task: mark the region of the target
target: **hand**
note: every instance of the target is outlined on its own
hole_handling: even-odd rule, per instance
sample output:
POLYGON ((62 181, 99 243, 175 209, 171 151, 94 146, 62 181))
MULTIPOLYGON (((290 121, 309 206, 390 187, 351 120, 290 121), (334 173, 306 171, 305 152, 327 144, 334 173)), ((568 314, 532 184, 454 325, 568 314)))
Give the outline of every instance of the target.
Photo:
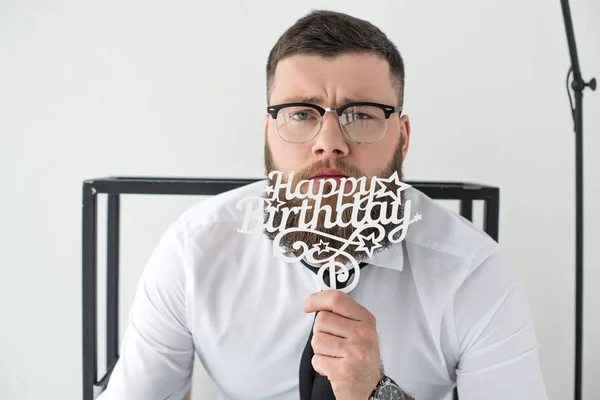
POLYGON ((318 312, 313 329, 312 347, 315 354, 312 360, 313 367, 319 374, 328 378, 331 383, 334 394, 338 400, 367 400, 378 383, 383 377, 375 317, 366 309, 351 298, 348 294, 335 290, 327 290, 312 294, 306 301, 303 308, 306 313, 318 312))

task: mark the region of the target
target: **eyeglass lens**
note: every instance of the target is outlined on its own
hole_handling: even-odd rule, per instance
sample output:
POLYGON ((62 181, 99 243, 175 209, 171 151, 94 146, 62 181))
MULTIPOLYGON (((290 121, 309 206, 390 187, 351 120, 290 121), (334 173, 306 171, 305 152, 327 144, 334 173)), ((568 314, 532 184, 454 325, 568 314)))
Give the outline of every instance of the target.
MULTIPOLYGON (((387 122, 384 111, 380 107, 360 105, 362 106, 353 106, 346 109, 339 118, 340 124, 345 134, 352 140, 357 142, 366 143, 374 142, 380 139, 385 133, 387 126, 387 122)), ((300 143, 309 141, 316 136, 320 129, 322 124, 322 118, 319 112, 314 108, 303 106, 290 106, 282 109, 278 112, 277 121, 277 130, 282 139, 287 141, 300 143)))

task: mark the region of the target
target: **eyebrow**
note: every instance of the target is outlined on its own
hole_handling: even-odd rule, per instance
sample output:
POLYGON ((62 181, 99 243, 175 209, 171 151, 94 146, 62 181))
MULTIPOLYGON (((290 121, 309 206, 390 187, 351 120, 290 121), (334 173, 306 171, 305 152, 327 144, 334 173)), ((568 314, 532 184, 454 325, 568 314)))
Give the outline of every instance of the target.
MULTIPOLYGON (((297 103, 308 103, 315 104, 319 105, 324 103, 323 98, 316 96, 301 96, 299 97, 288 97, 283 100, 278 104, 297 103)), ((339 105, 337 105, 338 107, 342 105, 350 103, 354 103, 364 101, 373 101, 371 100, 359 100, 356 98, 344 97, 339 105)))

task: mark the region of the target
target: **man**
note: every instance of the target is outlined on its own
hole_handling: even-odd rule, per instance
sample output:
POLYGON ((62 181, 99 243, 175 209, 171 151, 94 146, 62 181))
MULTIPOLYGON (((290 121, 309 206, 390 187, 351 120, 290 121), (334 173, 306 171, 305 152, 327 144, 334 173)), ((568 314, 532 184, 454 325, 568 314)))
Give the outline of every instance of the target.
MULTIPOLYGON (((314 217, 319 228, 311 232, 291 232, 286 241, 279 233, 315 216, 316 200, 310 200, 301 219, 301 204, 277 195, 277 183, 297 187, 300 178, 307 180, 316 192, 337 185, 345 191, 349 178, 402 178, 401 166, 409 148, 410 120, 401 112, 404 88, 404 63, 397 49, 380 30, 369 23, 340 13, 319 11, 308 14, 283 34, 272 50, 267 63, 268 105, 265 121, 265 163, 269 179, 205 200, 184 213, 163 237, 146 266, 132 308, 119 359, 101 400, 180 399, 189 387, 195 353, 217 385, 220 399, 329 399, 348 400, 387 399, 441 400, 457 386, 460 400, 547 399, 538 361, 534 328, 524 291, 507 256, 490 237, 413 188, 402 191, 402 211, 421 214, 423 219, 409 226, 403 241, 391 240, 399 220, 382 227, 388 237, 367 257, 352 291, 315 289, 315 273, 305 259, 289 263, 276 256, 279 247, 292 257, 301 257, 308 250, 335 251, 357 261, 365 242, 349 247, 332 243, 321 249, 323 237, 349 239, 356 227, 328 227, 323 216, 314 217), (266 229, 245 229, 244 199, 262 196, 276 200, 265 214, 266 229), (307 247, 294 247, 300 241, 307 247)), ((388 198, 378 212, 360 212, 374 219, 390 210, 393 202, 388 198)), ((329 200, 335 214, 346 203, 329 200)))

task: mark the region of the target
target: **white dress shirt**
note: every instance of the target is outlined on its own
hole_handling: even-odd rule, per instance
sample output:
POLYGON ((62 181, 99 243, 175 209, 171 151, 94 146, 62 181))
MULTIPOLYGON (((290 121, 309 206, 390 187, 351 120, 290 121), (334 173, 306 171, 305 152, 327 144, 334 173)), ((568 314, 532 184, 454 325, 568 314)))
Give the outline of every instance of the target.
MULTIPOLYGON (((274 257, 272 242, 259 230, 252 233, 239 233, 244 215, 235 205, 242 197, 261 195, 266 184, 262 181, 202 201, 188 210, 168 229, 146 265, 132 307, 118 362, 100 400, 127 400, 180 399, 190 386, 195 352, 216 384, 220 400, 299 399, 298 376, 300 359, 312 326, 314 315, 303 313, 302 304, 316 289, 313 272, 300 263, 285 263, 274 257)), ((359 283, 350 295, 376 317, 383 365, 386 373, 416 400, 441 400, 458 384, 460 400, 547 399, 538 361, 538 349, 532 317, 524 291, 510 259, 491 238, 467 221, 411 187, 405 194, 411 201, 411 213, 421 213, 422 220, 410 225, 405 240, 375 255, 361 272, 359 283)))

